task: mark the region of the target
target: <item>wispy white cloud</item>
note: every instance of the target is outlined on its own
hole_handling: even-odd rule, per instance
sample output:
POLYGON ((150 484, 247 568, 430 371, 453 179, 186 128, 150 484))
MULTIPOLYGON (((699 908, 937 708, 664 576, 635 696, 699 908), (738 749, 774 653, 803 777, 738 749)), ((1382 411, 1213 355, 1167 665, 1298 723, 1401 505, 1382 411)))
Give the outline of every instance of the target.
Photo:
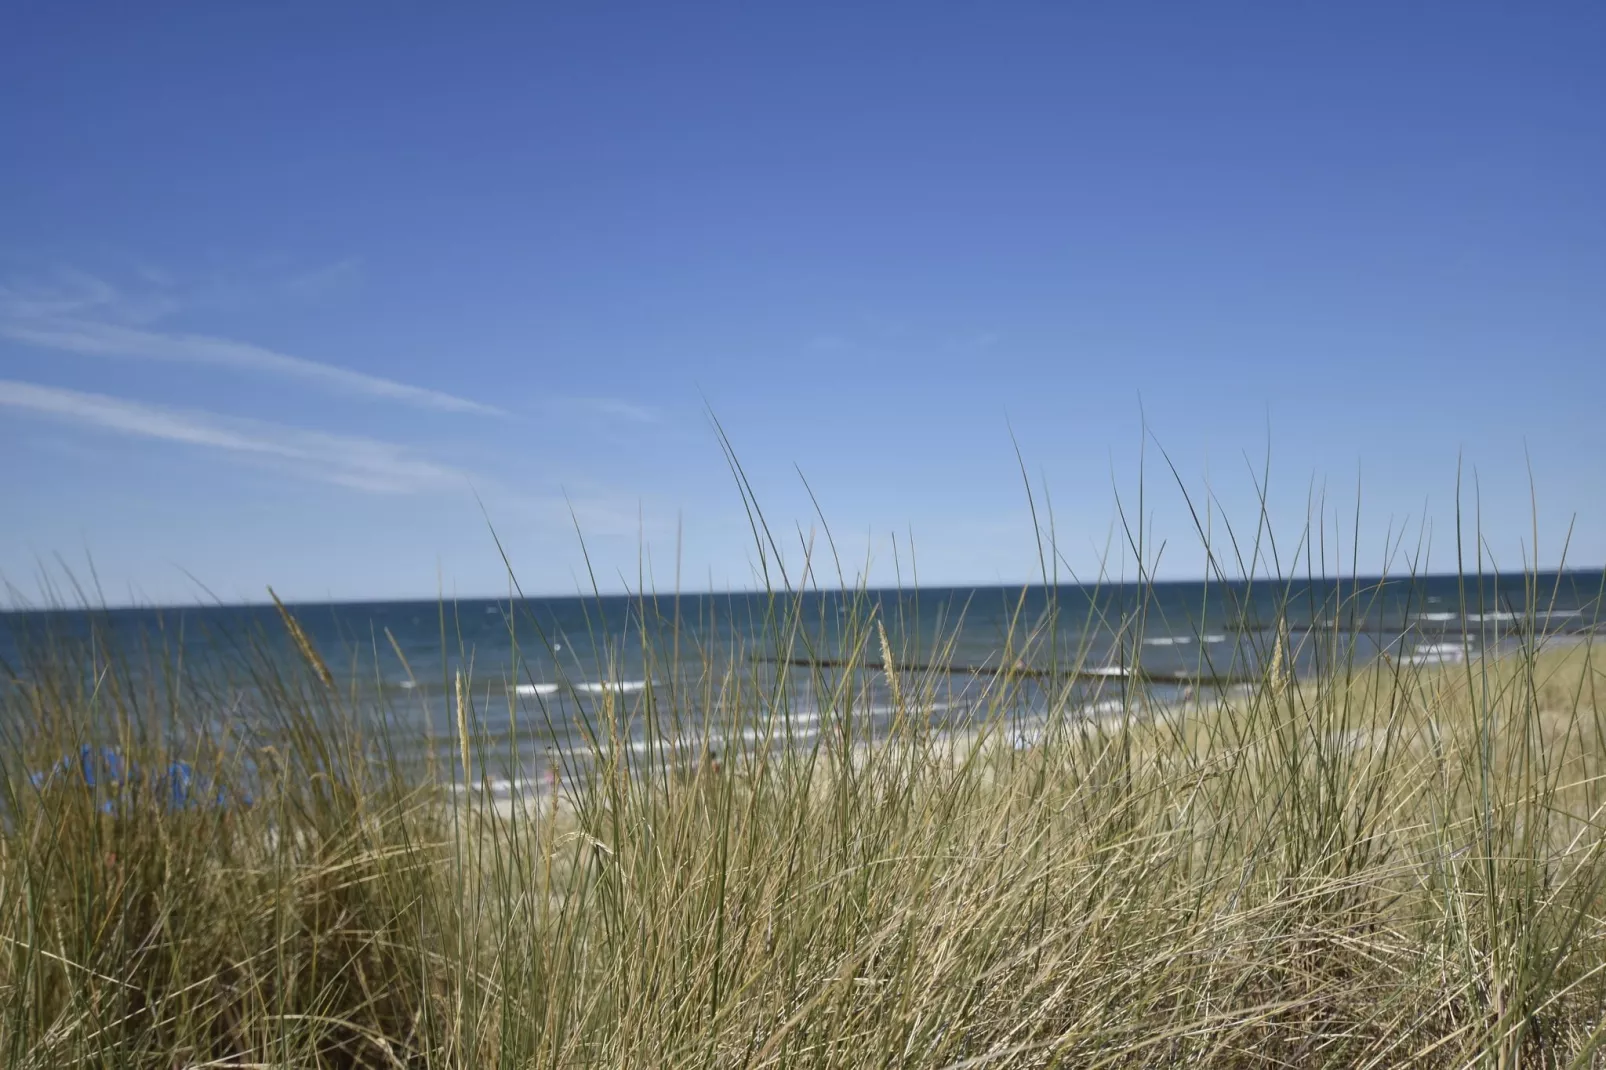
MULTIPOLYGON (((199 448, 288 475, 376 495, 412 495, 476 490, 496 517, 565 534, 576 524, 586 538, 671 537, 675 528, 661 508, 644 514, 641 498, 583 482, 571 492, 528 493, 489 476, 435 460, 403 444, 359 436, 333 434, 264 421, 233 418, 205 411, 156 405, 110 396, 0 378, 0 409, 30 414, 64 427, 199 448)), ((78 448, 73 439, 51 443, 56 452, 78 448)))
POLYGON ((0 380, 0 406, 79 426, 122 435, 223 451, 240 459, 264 464, 307 478, 373 494, 413 494, 466 488, 473 480, 467 471, 432 460, 405 446, 381 440, 314 431, 263 421, 234 419, 207 412, 152 405, 110 396, 57 388, 19 381, 0 380))
MULTIPOLYGON (((152 324, 179 311, 184 304, 166 288, 134 296, 94 276, 74 271, 58 271, 50 286, 0 285, 0 336, 28 346, 60 352, 204 365, 297 380, 331 391, 450 412, 502 414, 499 408, 451 394, 268 349, 251 343, 208 335, 155 329, 152 324)), ((330 280, 361 267, 351 260, 303 277, 300 283, 314 287, 331 285, 330 280)))
POLYGON ((81 316, 126 323, 150 323, 177 311, 178 303, 172 295, 157 287, 138 294, 129 294, 94 275, 72 269, 58 269, 48 281, 24 284, 13 281, 0 283, 0 321, 32 321, 81 316))
POLYGON ((344 393, 372 397, 446 411, 499 414, 498 408, 453 395, 282 353, 248 343, 204 335, 149 330, 89 320, 59 318, 25 322, 0 322, 0 335, 23 344, 59 351, 218 366, 297 379, 344 393))

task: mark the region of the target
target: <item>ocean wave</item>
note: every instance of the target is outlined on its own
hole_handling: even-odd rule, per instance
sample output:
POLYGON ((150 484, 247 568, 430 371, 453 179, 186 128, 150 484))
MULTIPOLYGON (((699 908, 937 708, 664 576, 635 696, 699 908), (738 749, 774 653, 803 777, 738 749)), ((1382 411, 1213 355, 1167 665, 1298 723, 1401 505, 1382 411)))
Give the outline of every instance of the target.
POLYGON ((788 726, 794 728, 816 724, 821 720, 822 714, 818 709, 806 709, 787 712, 777 712, 772 715, 766 712, 759 712, 754 715, 759 724, 773 724, 775 732, 785 732, 788 726))
MULTIPOLYGON (((738 735, 742 742, 753 743, 769 740, 776 741, 774 734, 763 728, 754 727, 742 730, 738 735)), ((820 731, 818 727, 805 727, 790 733, 789 737, 792 742, 818 737, 820 731)), ((726 746, 731 744, 730 737, 723 735, 711 737, 710 743, 726 746)))
POLYGON ((1430 643, 1416 646, 1407 657, 1403 658, 1404 663, 1418 666, 1460 664, 1464 662, 1468 655, 1467 649, 1460 643, 1430 643))
MULTIPOLYGON (((1113 698, 1081 705, 1069 712, 1077 718, 1073 723, 1083 732, 1095 726, 1097 722, 1108 720, 1127 711, 1127 705, 1122 700, 1113 698)), ((1028 749, 1042 743, 1048 731, 1048 725, 1043 719, 1038 719, 1033 723, 1020 728, 1012 738, 1012 747, 1017 750, 1028 749)))
POLYGON ((1202 636, 1200 642, 1208 644, 1217 644, 1226 642, 1228 639, 1227 635, 1213 633, 1202 636))
MULTIPOLYGON (((1524 619, 1531 614, 1521 611, 1503 610, 1480 613, 1466 613, 1464 619, 1468 622, 1493 622, 1516 621, 1524 619)), ((1411 619, 1420 622, 1443 623, 1456 621, 1462 619, 1462 615, 1454 612, 1426 612, 1413 615, 1411 619)), ((1578 617, 1583 614, 1581 610, 1538 610, 1531 612, 1533 617, 1541 619, 1578 617)))
POLYGON ((1459 664, 1465 660, 1465 653, 1458 647, 1447 649, 1419 649, 1404 659, 1405 663, 1417 666, 1459 664))
POLYGON ((588 681, 574 685, 576 691, 591 694, 601 694, 609 692, 628 693, 636 693, 645 690, 649 682, 644 680, 623 680, 619 681, 588 681))
POLYGON ((554 694, 560 690, 560 685, 549 683, 523 683, 515 686, 514 690, 517 695, 533 695, 542 696, 554 694))
POLYGON ((1167 636, 1165 637, 1158 637, 1146 638, 1142 640, 1144 645, 1155 646, 1172 646, 1188 644, 1193 642, 1193 638, 1189 636, 1167 636))
MULTIPOLYGON (((749 725, 733 735, 722 732, 712 733, 705 738, 690 737, 650 739, 634 738, 624 745, 636 754, 657 751, 666 755, 696 753, 706 743, 712 749, 727 748, 737 743, 770 743, 799 742, 815 738, 820 734, 821 711, 796 711, 789 715, 775 714, 773 721, 749 725)), ((887 717, 897 710, 892 704, 873 703, 855 708, 854 715, 873 719, 887 717)), ((954 704, 943 702, 917 703, 911 713, 932 713, 952 709, 954 704)), ((592 753, 588 747, 571 749, 570 753, 592 753)))
POLYGON ((512 795, 516 789, 522 789, 521 783, 504 777, 493 777, 484 779, 476 779, 470 783, 459 783, 452 785, 451 791, 458 796, 478 792, 488 792, 494 795, 512 795))

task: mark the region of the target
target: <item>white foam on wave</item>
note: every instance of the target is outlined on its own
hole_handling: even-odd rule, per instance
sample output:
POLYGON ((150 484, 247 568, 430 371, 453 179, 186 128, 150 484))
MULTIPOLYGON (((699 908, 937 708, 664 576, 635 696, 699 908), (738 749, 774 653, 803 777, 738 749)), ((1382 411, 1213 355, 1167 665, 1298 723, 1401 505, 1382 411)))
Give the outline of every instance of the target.
POLYGON ((626 681, 587 681, 575 685, 575 690, 591 694, 600 694, 609 692, 628 693, 635 693, 643 691, 649 684, 644 680, 628 680, 626 681))
POLYGON ((1128 671, 1122 667, 1116 666, 1103 666, 1083 670, 1086 675, 1104 677, 1124 677, 1128 675, 1128 671))
POLYGON ((1143 643, 1150 646, 1174 646, 1188 644, 1194 641, 1190 636, 1167 636, 1161 637, 1144 638, 1143 643))
POLYGON ((1427 613, 1419 613, 1414 615, 1413 619, 1421 621, 1441 622, 1452 621, 1457 618, 1457 614, 1450 612, 1431 612, 1427 613))
MULTIPOLYGON (((738 734, 743 742, 753 743, 776 739, 774 733, 765 729, 756 727, 744 729, 738 734)), ((819 735, 819 727, 804 727, 790 734, 790 740, 797 741, 814 738, 819 735)), ((716 736, 711 738, 710 742, 728 746, 730 742, 729 736, 716 736)))
MULTIPOLYGON (((640 754, 655 752, 663 756, 697 754, 705 744, 712 750, 731 747, 737 743, 764 743, 803 742, 820 736, 822 715, 819 711, 799 711, 788 715, 775 714, 773 722, 752 725, 739 730, 734 736, 721 732, 712 733, 706 737, 688 737, 648 739, 634 738, 623 744, 631 751, 640 754)), ((896 711, 894 706, 877 703, 854 708, 855 716, 872 718, 885 717, 896 711)), ((915 704, 911 713, 935 713, 953 708, 954 704, 941 702, 915 704)), ((568 749, 568 753, 579 756, 590 756, 595 753, 590 747, 581 746, 568 749)), ((1088 709, 1105 705, 1101 702, 1088 709)))
POLYGON ((1469 614, 1467 620, 1472 621, 1484 622, 1493 621, 1505 621, 1521 619, 1522 614, 1511 611, 1499 611, 1490 613, 1476 614, 1469 614))
POLYGON ((1464 661, 1464 653, 1458 648, 1447 651, 1435 651, 1419 650, 1404 659, 1406 663, 1420 666, 1454 664, 1458 664, 1464 661))
MULTIPOLYGON (((696 755, 705 745, 716 752, 739 743, 801 743, 818 737, 821 732, 821 720, 838 716, 835 712, 824 713, 813 709, 796 711, 789 714, 775 713, 772 720, 763 720, 771 715, 758 712, 759 722, 741 729, 734 735, 714 731, 706 737, 692 736, 647 738, 633 737, 620 745, 637 754, 655 753, 665 758, 696 755)), ((887 717, 896 711, 894 706, 882 702, 854 706, 854 717, 872 720, 887 717)), ((911 715, 930 714, 957 708, 968 708, 967 703, 917 702, 908 711, 911 715)), ((561 748, 564 753, 579 758, 595 757, 596 751, 586 744, 572 744, 561 748)))
MULTIPOLYGON (((1116 697, 1078 706, 1071 712, 1076 718, 1070 725, 1076 729, 1084 732, 1097 727, 1100 722, 1110 722, 1125 714, 1128 709, 1127 704, 1116 697)), ((1017 750, 1029 749, 1043 742, 1049 728, 1041 719, 1034 723, 1017 731, 1012 740, 1012 747, 1017 750)))
POLYGON ((461 783, 453 785, 451 790, 455 794, 461 796, 465 794, 488 792, 493 795, 512 795, 516 789, 521 789, 521 783, 502 777, 496 777, 483 780, 477 779, 470 783, 461 783))
POLYGON ((517 685, 514 689, 515 693, 521 695, 533 695, 542 696, 554 694, 560 690, 559 685, 550 683, 526 683, 517 685))
MULTIPOLYGON (((905 712, 913 715, 926 714, 945 711, 953 707, 953 703, 941 702, 926 703, 917 701, 905 705, 905 712)), ((896 705, 884 703, 874 703, 857 707, 855 713, 873 717, 886 717, 899 711, 896 705)))
POLYGON ((399 682, 397 686, 408 691, 414 689, 418 686, 415 680, 404 680, 399 682))
POLYGON ((817 724, 823 715, 816 708, 786 712, 778 711, 772 714, 761 712, 754 715, 761 724, 773 724, 775 733, 784 733, 787 727, 797 728, 817 724))
POLYGON ((1201 642, 1208 644, 1217 644, 1226 642, 1228 638, 1226 635, 1213 633, 1201 637, 1201 642))
POLYGON ((1452 656, 1458 658, 1465 653, 1463 646, 1458 643, 1437 643, 1417 646, 1413 652, 1417 654, 1428 654, 1452 656))

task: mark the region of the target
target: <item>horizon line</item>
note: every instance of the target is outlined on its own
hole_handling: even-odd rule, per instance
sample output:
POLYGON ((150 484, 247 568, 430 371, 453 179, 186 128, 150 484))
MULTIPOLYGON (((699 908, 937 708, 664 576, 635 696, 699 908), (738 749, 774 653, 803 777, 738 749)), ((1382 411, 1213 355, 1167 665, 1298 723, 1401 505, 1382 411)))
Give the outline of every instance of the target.
MULTIPOLYGON (((1589 566, 1473 572, 1456 571, 1386 574, 1325 575, 1149 579, 1045 583, 1041 581, 913 585, 909 586, 812 586, 800 589, 763 587, 665 591, 601 591, 592 593, 495 595, 364 597, 344 599, 312 598, 280 599, 286 607, 310 607, 406 605, 447 605, 483 603, 727 597, 768 595, 877 594, 958 591, 1015 591, 1184 586, 1236 586, 1309 582, 1371 584, 1426 580, 1599 575, 1606 592, 1606 564, 1589 566)), ((260 601, 112 602, 72 606, 0 605, 0 616, 48 613, 85 613, 123 611, 150 612, 195 610, 275 608, 272 597, 260 601)))

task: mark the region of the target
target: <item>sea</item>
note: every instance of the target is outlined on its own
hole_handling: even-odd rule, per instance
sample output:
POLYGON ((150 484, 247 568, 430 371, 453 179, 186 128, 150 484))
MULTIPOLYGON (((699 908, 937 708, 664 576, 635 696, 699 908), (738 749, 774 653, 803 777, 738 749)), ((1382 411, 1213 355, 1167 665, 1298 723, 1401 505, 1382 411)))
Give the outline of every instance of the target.
POLYGON ((460 752, 459 727, 464 723, 499 764, 492 790, 508 793, 613 748, 807 745, 846 713, 868 738, 914 707, 938 729, 958 728, 981 714, 996 715, 1006 689, 1010 716, 1029 726, 1050 714, 1093 717, 1208 695, 1261 677, 1272 658, 1295 676, 1342 671, 1386 655, 1403 665, 1433 667, 1533 643, 1578 643, 1602 633, 1606 570, 1479 577, 1439 576, 1044 586, 417 601, 101 608, 33 608, 0 613, 0 708, 26 709, 21 693, 69 649, 86 675, 107 667, 170 691, 176 664, 211 686, 188 686, 189 702, 208 702, 202 716, 249 732, 266 702, 265 664, 300 665, 296 688, 313 687, 304 648, 314 650, 346 711, 373 717, 411 756, 448 762, 460 752), (763 729, 728 722, 743 705, 763 729))

